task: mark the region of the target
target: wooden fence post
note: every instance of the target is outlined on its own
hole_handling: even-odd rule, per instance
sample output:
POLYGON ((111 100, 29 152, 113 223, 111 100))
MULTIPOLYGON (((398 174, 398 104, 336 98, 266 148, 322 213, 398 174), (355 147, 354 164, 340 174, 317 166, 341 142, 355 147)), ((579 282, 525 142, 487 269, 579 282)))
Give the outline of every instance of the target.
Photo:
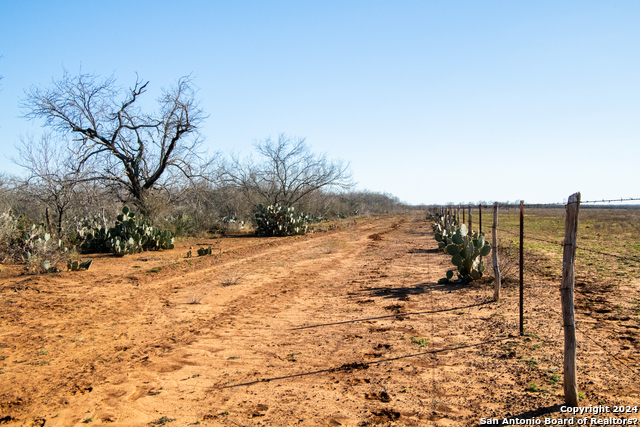
POLYGON ((462 210, 462 220, 461 224, 464 224, 466 220, 465 219, 465 209, 463 205, 462 210))
POLYGON ((576 368, 576 356, 577 346, 575 328, 574 303, 575 261, 578 221, 578 217, 581 197, 579 192, 571 195, 566 206, 565 235, 563 254, 563 265, 561 290, 561 298, 563 319, 564 339, 564 392, 566 404, 577 408, 579 402, 579 395, 577 387, 576 368))
POLYGON ((469 216, 468 221, 468 235, 471 236, 472 234, 472 230, 471 232, 472 226, 472 219, 471 206, 469 203, 468 208, 468 212, 469 216))
POLYGON ((492 240, 493 252, 492 256, 493 266, 495 281, 494 300, 498 302, 500 298, 501 282, 501 278, 498 261, 498 245, 497 238, 498 216, 498 204, 499 203, 495 202, 493 210, 493 217, 492 240))
POLYGON ((444 215, 444 225, 445 229, 448 229, 449 226, 448 221, 448 211, 446 207, 445 206, 444 215))
POLYGON ((524 334, 524 313, 523 304, 524 300, 523 296, 524 290, 523 274, 524 260, 523 252, 524 232, 524 202, 522 199, 520 202, 520 226, 519 255, 519 311, 520 331, 520 335, 523 336, 524 334))
POLYGON ((482 206, 483 205, 479 204, 479 233, 482 233, 482 206))

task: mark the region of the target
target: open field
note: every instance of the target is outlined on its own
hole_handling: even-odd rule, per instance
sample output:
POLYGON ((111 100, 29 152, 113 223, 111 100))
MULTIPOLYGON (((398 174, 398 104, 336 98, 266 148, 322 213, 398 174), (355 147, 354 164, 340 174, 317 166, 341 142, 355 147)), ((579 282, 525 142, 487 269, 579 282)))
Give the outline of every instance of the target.
MULTIPOLYGON (((33 276, 23 275, 21 266, 6 266, 0 274, 0 425, 33 426, 68 426, 94 424, 117 426, 171 425, 268 426, 479 425, 481 418, 529 417, 571 418, 559 412, 562 401, 562 333, 559 287, 561 247, 527 240, 525 288, 526 335, 518 336, 518 294, 515 282, 505 282, 502 301, 494 302, 491 278, 469 286, 435 284, 451 266, 448 257, 439 253, 425 214, 417 211, 403 215, 342 221, 335 230, 300 237, 197 239, 178 244, 175 250, 117 257, 97 255, 90 271, 33 276), (187 250, 212 245, 214 255, 185 259, 187 250)), ((576 287, 579 389, 584 395, 583 405, 640 405, 640 283, 637 263, 578 251, 576 287)), ((606 221, 595 213, 582 210, 578 245, 621 255, 637 255, 640 250, 638 219, 632 211, 625 221, 606 221)), ((560 243, 563 233, 563 212, 529 212, 527 235, 560 243)), ((499 215, 505 230, 516 232, 517 211, 499 215)), ((490 215, 483 215, 484 231, 490 234, 490 215)), ((638 412, 623 415, 627 419, 640 418, 638 412)))

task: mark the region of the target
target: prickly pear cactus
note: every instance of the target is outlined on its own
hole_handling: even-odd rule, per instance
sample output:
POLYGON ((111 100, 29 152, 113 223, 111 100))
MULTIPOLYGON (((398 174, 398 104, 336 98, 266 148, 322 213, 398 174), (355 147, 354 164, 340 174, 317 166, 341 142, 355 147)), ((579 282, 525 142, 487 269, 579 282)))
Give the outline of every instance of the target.
POLYGON ((445 252, 452 257, 452 264, 456 267, 457 279, 452 281, 454 270, 449 270, 444 278, 440 279, 438 283, 461 282, 468 283, 472 281, 481 278, 485 269, 481 257, 489 255, 491 250, 491 245, 486 241, 483 233, 474 233, 473 236, 468 236, 466 227, 463 223, 451 237, 451 241, 445 247, 445 252))
POLYGON ((296 213, 293 207, 284 207, 277 204, 266 207, 260 204, 255 215, 255 219, 257 226, 255 234, 259 236, 285 236, 305 234, 308 230, 309 216, 301 213, 296 213))
POLYGON ((92 259, 83 262, 69 260, 67 263, 67 267, 69 271, 74 271, 89 270, 92 264, 92 259))
POLYGON ((197 250, 197 252, 199 256, 212 255, 212 248, 210 245, 208 248, 204 248, 202 247, 197 250))
POLYGON ((125 206, 122 210, 122 214, 118 216, 114 227, 110 228, 106 234, 105 245, 115 256, 122 256, 141 252, 144 250, 163 250, 174 249, 174 239, 171 233, 167 230, 160 230, 153 227, 149 220, 144 220, 136 217, 134 213, 125 206))

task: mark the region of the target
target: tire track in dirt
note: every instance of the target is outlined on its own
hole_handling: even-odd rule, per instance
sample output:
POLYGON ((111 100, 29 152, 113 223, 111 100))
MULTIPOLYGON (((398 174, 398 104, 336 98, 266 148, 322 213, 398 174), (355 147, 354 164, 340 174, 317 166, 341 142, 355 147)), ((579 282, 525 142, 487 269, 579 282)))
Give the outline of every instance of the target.
MULTIPOLYGON (((92 321, 109 327, 96 329, 112 331, 91 337, 93 347, 97 347, 112 334, 116 346, 111 349, 102 348, 104 355, 97 357, 94 350, 78 348, 78 344, 55 346, 51 349, 52 333, 44 337, 43 342, 48 342, 51 351, 57 353, 55 358, 66 364, 69 374, 65 379, 57 380, 37 389, 8 387, 4 389, 6 400, 11 401, 11 396, 28 396, 28 401, 18 397, 14 400, 24 407, 39 400, 48 404, 69 405, 67 412, 74 413, 77 405, 89 405, 90 399, 79 399, 77 390, 97 392, 101 382, 108 388, 116 384, 117 391, 111 390, 111 394, 120 395, 134 402, 140 399, 140 388, 127 385, 136 381, 130 371, 138 371, 142 365, 161 373, 169 372, 187 363, 188 354, 174 354, 169 362, 155 359, 163 359, 174 350, 196 340, 197 335, 215 320, 214 307, 220 316, 225 316, 223 308, 228 307, 233 312, 234 302, 245 290, 241 284, 230 289, 226 299, 217 298, 213 303, 198 306, 199 317, 193 327, 183 324, 186 311, 177 312, 179 308, 190 307, 180 303, 182 286, 168 287, 175 284, 180 285, 186 280, 164 266, 162 273, 175 276, 164 280, 157 280, 154 274, 124 282, 119 274, 108 275, 100 282, 107 287, 110 283, 119 284, 125 288, 109 302, 109 310, 101 309, 99 301, 92 308, 92 321), (72 347, 76 356, 71 360, 64 361, 63 353, 72 347), (163 299, 169 301, 169 306, 157 310, 158 302, 163 299), (47 395, 60 395, 54 403, 47 395), (138 323, 149 325, 145 333, 138 323)), ((89 294, 82 295, 82 291, 86 291, 86 281, 100 269, 95 267, 92 274, 78 275, 63 274, 64 280, 46 278, 43 293, 56 295, 58 307, 81 303, 83 307, 79 314, 87 311, 84 306, 109 297, 94 288, 89 288, 89 294)), ((284 249, 304 245, 303 241, 293 242, 289 239, 274 239, 277 243, 258 244, 248 248, 237 245, 230 256, 231 260, 221 260, 220 264, 192 275, 197 278, 234 263, 234 259, 252 251, 254 259, 273 258, 272 264, 280 259, 284 249)), ((74 318, 65 309, 52 324, 67 323, 61 330, 54 331, 64 333, 63 339, 74 333, 83 333, 86 337, 78 336, 72 339, 83 345, 91 328, 86 327, 91 323, 78 319, 70 324, 59 320, 74 318)), ((335 241, 334 232, 307 236, 306 241, 317 242, 314 246, 329 255, 333 251, 333 247, 323 248, 323 242, 335 241)), ((164 253, 143 254, 161 264, 164 253)), ((121 414, 110 413, 104 416, 106 420, 121 419, 121 414)), ((58 423, 77 422, 75 418, 67 418, 59 416, 58 423)), ((26 323, 24 313, 16 311, 19 318, 14 321, 26 323)), ((2 340, 12 341, 16 338, 3 333, 2 340)), ((54 358, 51 364, 52 369, 60 369, 54 358)), ((131 264, 139 263, 140 259, 126 259, 131 264)), ((131 416, 126 416, 127 424, 132 422, 131 416)), ((365 224, 361 229, 365 230, 372 226, 365 224)), ((33 336, 21 338, 28 341, 33 336)), ((263 281, 270 284, 273 279, 263 281)), ((109 401, 114 402, 114 398, 110 396, 109 401)))
MULTIPOLYGON (((437 253, 430 228, 423 216, 409 215, 367 220, 334 231, 297 238, 271 239, 223 239, 224 256, 180 260, 171 252, 158 254, 145 268, 162 267, 162 273, 125 273, 144 261, 135 258, 117 260, 124 272, 81 276, 66 275, 72 282, 37 278, 42 295, 30 289, 17 296, 0 291, 3 314, 27 323, 26 340, 40 336, 45 344, 58 334, 63 336, 50 352, 69 350, 69 358, 56 354, 50 366, 22 366, 13 385, 0 375, 0 402, 20 426, 29 420, 46 419, 46 425, 78 425, 87 418, 117 426, 145 425, 162 417, 176 418, 175 425, 283 425, 476 425, 481 417, 512 416, 559 403, 559 387, 550 380, 561 364, 559 325, 548 320, 555 302, 549 282, 531 282, 526 290, 535 294, 526 307, 528 336, 517 336, 517 295, 511 285, 505 285, 503 301, 487 304, 493 290, 488 282, 464 286, 436 284, 450 266, 448 258, 437 253), (35 332, 42 319, 29 319, 23 309, 37 305, 54 317, 44 319, 56 330, 35 332), (220 273, 235 268, 247 274, 236 286, 222 287, 218 283, 220 273), (212 284, 199 305, 187 305, 193 282, 212 284), (26 377, 30 372, 52 380, 40 389, 26 377), (525 390, 532 381, 549 390, 543 394, 525 390), (87 286, 92 279, 100 286, 87 286), (84 341, 68 341, 82 336, 84 341)), ((579 365, 588 402, 633 403, 629 397, 637 380, 617 377, 616 369, 598 365, 606 355, 592 344, 580 343, 585 359, 579 365), (617 388, 606 391, 615 380, 617 388)), ((0 345, 17 337, 15 330, 0 331, 0 345)), ((186 253, 187 244, 176 249, 186 253)), ((32 349, 42 348, 39 340, 32 349)))
MULTIPOLYGON (((241 289, 226 309, 212 320, 211 329, 217 331, 214 336, 202 337, 189 347, 193 350, 207 351, 214 354, 216 364, 221 364, 227 369, 212 385, 208 394, 223 393, 223 387, 235 379, 242 381, 251 381, 275 371, 279 372, 303 365, 304 371, 287 372, 287 376, 305 374, 309 368, 323 369, 326 363, 322 358, 337 350, 332 348, 311 352, 316 347, 322 347, 317 338, 289 332, 292 327, 309 323, 308 318, 321 319, 333 316, 326 311, 331 305, 331 299, 343 299, 343 295, 328 295, 327 291, 336 287, 343 274, 341 266, 350 264, 359 256, 358 252, 346 256, 344 252, 333 247, 331 242, 345 240, 340 236, 328 236, 313 243, 312 249, 331 249, 324 254, 313 253, 303 261, 299 260, 300 250, 295 246, 290 250, 269 253, 261 256, 270 258, 270 262, 276 265, 274 277, 267 279, 258 287, 246 294, 241 289), (291 261, 296 263, 295 267, 277 265, 291 261), (254 370, 255 365, 267 369, 254 370), (227 350, 230 343, 234 350, 227 350), (247 365, 252 368, 245 372, 247 365), (279 331, 275 335, 270 331, 279 331)), ((270 407, 264 403, 243 400, 237 403, 249 413, 259 407, 270 407)), ((364 247, 368 244, 363 235, 358 235, 355 244, 364 247)), ((289 410, 293 412, 296 407, 299 413, 299 402, 297 398, 289 410)), ((216 370, 220 365, 205 370, 216 370)), ((296 390, 296 397, 303 390, 296 390)))

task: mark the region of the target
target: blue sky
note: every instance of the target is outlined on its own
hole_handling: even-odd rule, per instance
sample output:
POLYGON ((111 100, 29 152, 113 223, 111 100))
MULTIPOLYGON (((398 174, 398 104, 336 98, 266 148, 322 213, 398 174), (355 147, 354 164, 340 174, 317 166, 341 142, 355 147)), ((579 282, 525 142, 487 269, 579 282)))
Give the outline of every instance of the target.
POLYGON ((80 71, 115 76, 123 87, 133 85, 137 74, 151 83, 146 102, 151 108, 158 93, 184 75, 192 75, 208 117, 202 130, 209 151, 251 153, 252 142, 281 132, 306 138, 313 149, 350 162, 358 188, 389 192, 412 204, 524 199, 529 203, 557 202, 580 190, 584 199, 639 197, 640 115, 640 1, 450 1, 181 1, 96 2, 80 1, 0 1, 0 125, 0 170, 15 174, 21 171, 4 156, 14 155, 14 146, 20 135, 42 132, 40 124, 20 118, 19 101, 30 86, 47 86, 62 75, 63 66, 73 75, 80 71))

